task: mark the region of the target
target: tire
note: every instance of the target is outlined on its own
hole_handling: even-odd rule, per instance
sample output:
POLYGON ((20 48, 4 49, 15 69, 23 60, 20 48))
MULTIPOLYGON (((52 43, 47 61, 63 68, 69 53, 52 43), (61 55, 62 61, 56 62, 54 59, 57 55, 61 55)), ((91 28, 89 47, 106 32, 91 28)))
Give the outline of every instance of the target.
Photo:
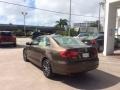
POLYGON ((25 50, 23 52, 23 58, 25 62, 29 62, 29 60, 27 58, 27 54, 25 50))
POLYGON ((53 76, 52 69, 51 68, 50 61, 48 59, 44 59, 46 60, 43 60, 42 65, 42 69, 45 76, 45 77, 50 78, 54 77, 53 76))

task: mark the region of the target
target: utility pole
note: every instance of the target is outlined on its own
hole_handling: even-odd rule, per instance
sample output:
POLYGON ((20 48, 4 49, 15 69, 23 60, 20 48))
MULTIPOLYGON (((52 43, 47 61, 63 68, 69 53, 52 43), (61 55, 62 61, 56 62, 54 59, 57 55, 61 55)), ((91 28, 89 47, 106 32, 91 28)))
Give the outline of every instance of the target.
POLYGON ((101 8, 104 4, 104 2, 100 2, 99 5, 99 14, 98 25, 98 29, 100 33, 101 25, 101 8))
POLYGON ((73 0, 70 0, 70 6, 69 19, 69 37, 71 34, 71 11, 72 5, 71 7, 72 1, 73 0))
POLYGON ((99 13, 98 26, 98 30, 100 33, 100 29, 101 17, 101 1, 99 4, 99 13))
POLYGON ((24 33, 26 37, 26 20, 25 22, 26 18, 26 15, 29 13, 25 12, 22 12, 22 14, 24 18, 24 33))
POLYGON ((86 27, 86 31, 88 34, 88 22, 87 21, 85 23, 86 27))
MULTIPOLYGON (((24 20, 24 34, 26 37, 26 15, 29 13, 25 12, 25 9, 24 11, 20 13, 23 15, 23 20, 24 18, 23 22, 24 20)), ((26 1, 27 0, 24 0, 24 5, 26 1)))

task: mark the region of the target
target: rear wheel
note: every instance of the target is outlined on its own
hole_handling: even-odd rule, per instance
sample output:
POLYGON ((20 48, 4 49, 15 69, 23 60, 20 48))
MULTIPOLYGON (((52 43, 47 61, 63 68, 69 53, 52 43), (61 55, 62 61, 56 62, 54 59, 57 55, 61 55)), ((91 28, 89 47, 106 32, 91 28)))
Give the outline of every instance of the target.
POLYGON ((50 62, 48 59, 44 59, 46 60, 43 60, 42 67, 43 72, 46 77, 48 78, 52 78, 53 75, 51 67, 50 62))

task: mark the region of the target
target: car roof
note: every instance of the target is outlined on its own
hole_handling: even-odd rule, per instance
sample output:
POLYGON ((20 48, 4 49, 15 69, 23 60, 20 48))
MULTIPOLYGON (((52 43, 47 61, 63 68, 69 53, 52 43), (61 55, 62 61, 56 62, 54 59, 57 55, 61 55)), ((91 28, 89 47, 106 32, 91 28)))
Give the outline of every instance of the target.
POLYGON ((42 35, 39 37, 44 37, 42 36, 47 37, 52 37, 61 36, 63 35, 42 35))
POLYGON ((59 36, 63 36, 61 35, 42 35, 37 37, 46 37, 51 38, 59 36))
POLYGON ((81 34, 90 34, 86 32, 82 32, 80 34, 79 32, 79 36, 81 34))

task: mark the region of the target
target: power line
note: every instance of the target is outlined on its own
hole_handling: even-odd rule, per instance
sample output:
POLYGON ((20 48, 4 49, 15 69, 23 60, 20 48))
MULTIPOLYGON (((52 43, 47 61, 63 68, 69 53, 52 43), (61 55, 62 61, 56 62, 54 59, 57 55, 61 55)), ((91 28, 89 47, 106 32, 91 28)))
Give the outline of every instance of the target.
MULTIPOLYGON (((44 9, 36 8, 37 7, 28 6, 20 4, 13 3, 4 1, 0 1, 2 3, 14 5, 24 7, 35 9, 42 11, 50 12, 55 13, 62 14, 69 15, 69 13, 67 13, 56 11, 44 9)), ((97 18, 99 17, 93 16, 89 16, 76 14, 70 14, 75 16, 88 17, 97 18)))

